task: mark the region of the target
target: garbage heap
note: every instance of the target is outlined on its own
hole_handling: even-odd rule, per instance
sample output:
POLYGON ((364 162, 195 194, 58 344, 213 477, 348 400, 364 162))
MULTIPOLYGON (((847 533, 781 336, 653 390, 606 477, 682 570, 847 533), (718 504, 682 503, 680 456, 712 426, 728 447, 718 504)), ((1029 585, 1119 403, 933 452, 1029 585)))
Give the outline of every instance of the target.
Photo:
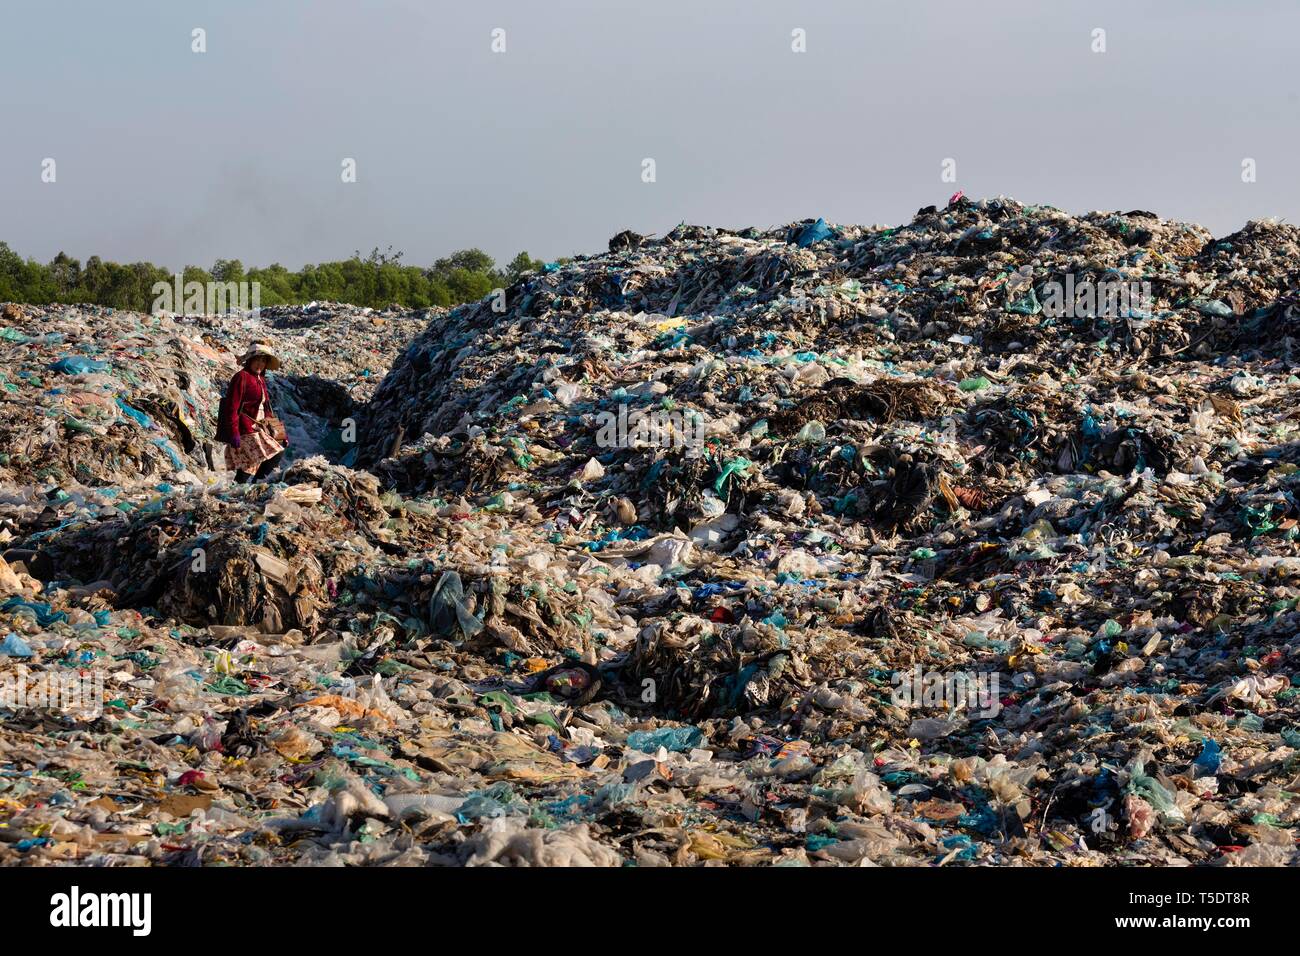
POLYGON ((196 481, 211 465, 205 453, 214 433, 212 396, 219 395, 226 367, 233 374, 233 360, 192 335, 171 319, 90 306, 42 308, 6 305, 0 319, 0 336, 6 343, 0 366, 0 417, 0 481, 17 485, 70 484, 109 486, 137 478, 183 482, 196 481))
POLYGON ((291 436, 290 459, 323 452, 339 460, 356 451, 342 428, 410 337, 414 324, 431 314, 403 315, 329 304, 267 309, 259 315, 196 316, 148 315, 92 306, 33 307, 8 304, 0 316, 0 337, 6 344, 0 363, 0 483, 30 496, 39 513, 49 505, 43 494, 121 496, 127 487, 210 483, 225 469, 220 446, 215 441, 215 416, 222 392, 237 369, 237 357, 254 340, 269 341, 282 357, 283 369, 268 376, 276 410, 286 421, 291 436))
POLYGON ((182 320, 237 355, 253 340, 271 341, 283 363, 281 377, 314 378, 340 386, 357 405, 367 402, 395 359, 425 326, 446 315, 448 310, 436 307, 410 312, 393 305, 383 310, 329 302, 315 302, 299 306, 264 306, 256 312, 216 316, 186 317, 182 320))
POLYGON ((437 307, 408 313, 395 306, 382 310, 339 303, 315 302, 302 306, 269 306, 252 313, 182 318, 209 344, 218 345, 235 357, 253 341, 269 341, 283 363, 280 370, 268 374, 278 414, 285 420, 291 439, 289 459, 310 457, 318 453, 350 465, 357 456, 354 421, 395 359, 422 327, 447 312, 437 307))
POLYGON ((892 230, 805 222, 766 232, 679 227, 659 240, 622 232, 604 255, 551 264, 498 295, 438 317, 409 344, 360 416, 358 470, 320 458, 297 462, 276 486, 176 489, 122 514, 89 501, 65 527, 16 538, 0 573, 0 676, 17 673, 37 701, 72 675, 103 684, 97 707, 11 707, 0 747, 0 862, 472 865, 1248 865, 1296 863, 1300 558, 1294 425, 1297 229, 1260 221, 1225 239, 1139 211, 1072 216, 1049 207, 959 199, 892 230))

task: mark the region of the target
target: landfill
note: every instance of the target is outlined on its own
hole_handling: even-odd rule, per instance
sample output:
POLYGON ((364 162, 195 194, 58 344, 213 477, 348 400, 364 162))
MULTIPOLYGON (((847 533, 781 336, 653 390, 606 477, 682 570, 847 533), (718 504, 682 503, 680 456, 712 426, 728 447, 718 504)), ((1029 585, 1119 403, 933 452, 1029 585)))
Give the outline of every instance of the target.
POLYGON ((92 306, 37 307, 8 304, 0 321, 5 353, 0 363, 0 481, 34 488, 52 483, 67 494, 74 485, 119 491, 131 481, 189 485, 204 484, 221 465, 215 454, 215 403, 238 367, 237 358, 252 340, 265 341, 277 348, 285 366, 269 376, 277 410, 286 419, 295 441, 291 457, 325 451, 344 458, 343 424, 369 396, 393 359, 429 314, 391 314, 326 303, 305 306, 266 308, 257 315, 207 316, 145 315, 92 306))
POLYGON ((336 306, 262 310, 261 316, 147 317, 90 307, 3 306, 0 429, 0 862, 6 865, 633 866, 1295 866, 1300 783, 1300 453, 1295 354, 1300 327, 1300 229, 1265 219, 1224 238, 1141 210, 1086 213, 960 195, 890 229, 807 221, 767 230, 680 226, 656 239, 625 230, 602 253, 549 264, 476 304, 404 316, 336 306), (293 411, 293 457, 271 482, 238 486, 215 465, 212 416, 235 355, 251 337, 273 341, 286 358, 271 395, 293 411))

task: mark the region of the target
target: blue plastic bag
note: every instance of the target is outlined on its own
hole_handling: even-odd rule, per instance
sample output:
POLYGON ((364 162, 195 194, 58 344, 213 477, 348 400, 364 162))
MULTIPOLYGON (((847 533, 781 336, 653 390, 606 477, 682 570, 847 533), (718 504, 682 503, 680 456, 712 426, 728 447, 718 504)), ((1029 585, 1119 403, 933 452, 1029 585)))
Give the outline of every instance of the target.
POLYGON ((35 655, 31 648, 24 640, 13 633, 9 633, 0 644, 0 655, 22 658, 30 658, 35 655))
POLYGON ((143 428, 151 430, 154 426, 152 419, 146 414, 130 406, 120 398, 116 398, 116 403, 121 411, 127 416, 133 420, 143 428))
POLYGON ((110 368, 109 363, 75 356, 65 356, 51 365, 51 369, 62 374, 86 374, 92 372, 101 372, 106 371, 110 368))
POLYGON ((661 747, 674 752, 683 752, 699 746, 703 741, 703 734, 698 728, 691 726, 662 728, 652 731, 634 731, 628 735, 627 746, 632 749, 647 753, 654 753, 661 747))
POLYGON ((1212 739, 1207 737, 1203 741, 1203 750, 1193 762, 1194 766, 1207 775, 1215 775, 1219 770, 1222 758, 1220 746, 1212 739))
POLYGON ((799 234, 796 240, 797 245, 802 248, 833 237, 833 232, 824 220, 820 218, 815 222, 805 227, 799 234))
POLYGON ((7 611, 16 609, 20 607, 29 610, 41 627, 48 627, 56 622, 68 620, 68 615, 61 611, 54 611, 49 604, 42 602, 28 602, 14 596, 0 606, 0 611, 7 611))

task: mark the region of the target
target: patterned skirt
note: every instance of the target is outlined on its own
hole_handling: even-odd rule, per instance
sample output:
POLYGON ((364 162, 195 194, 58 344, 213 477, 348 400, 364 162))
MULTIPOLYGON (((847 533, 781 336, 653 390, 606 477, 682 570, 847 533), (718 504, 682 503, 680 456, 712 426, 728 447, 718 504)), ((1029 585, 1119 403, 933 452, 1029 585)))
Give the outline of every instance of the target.
POLYGON ((252 433, 242 436, 239 449, 229 445, 225 448, 225 461, 227 468, 253 474, 263 462, 284 451, 284 447, 274 440, 268 431, 260 427, 252 433))

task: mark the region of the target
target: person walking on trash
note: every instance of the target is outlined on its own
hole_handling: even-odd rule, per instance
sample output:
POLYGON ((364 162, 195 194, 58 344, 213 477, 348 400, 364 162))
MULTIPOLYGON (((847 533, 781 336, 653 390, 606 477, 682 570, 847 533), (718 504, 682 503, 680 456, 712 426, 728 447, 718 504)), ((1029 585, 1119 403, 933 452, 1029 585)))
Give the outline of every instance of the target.
POLYGON ((272 413, 265 371, 280 369, 281 362, 267 343, 254 342, 239 360, 242 367, 233 377, 221 402, 218 415, 217 440, 226 442, 225 460, 227 467, 235 471, 235 481, 241 484, 264 480, 280 463, 288 442, 283 423, 272 413))

